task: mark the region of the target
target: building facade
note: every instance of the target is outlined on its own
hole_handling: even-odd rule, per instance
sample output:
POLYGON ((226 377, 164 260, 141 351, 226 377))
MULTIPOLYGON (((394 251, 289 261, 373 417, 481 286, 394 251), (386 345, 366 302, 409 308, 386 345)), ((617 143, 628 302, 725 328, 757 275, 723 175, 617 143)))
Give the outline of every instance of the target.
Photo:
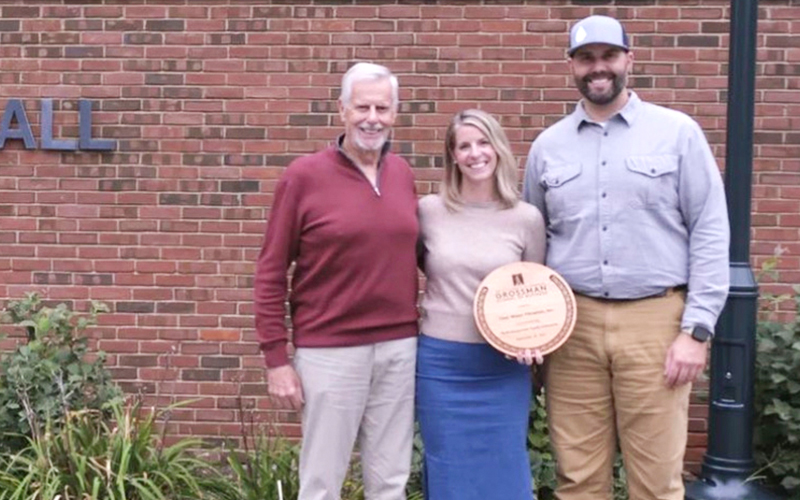
MULTIPOLYGON (((724 169, 729 2, 720 0, 572 1, 358 1, 152 0, 34 1, 0 4, 0 106, 5 110, 0 139, 0 303, 32 291, 85 312, 91 300, 103 301, 112 309, 91 332, 95 345, 109 354, 109 368, 126 390, 161 404, 194 397, 197 401, 174 412, 170 423, 176 434, 236 440, 238 399, 242 395, 258 417, 289 437, 300 432, 296 414, 271 411, 253 328, 251 283, 276 180, 292 158, 323 148, 341 132, 336 104, 341 74, 357 60, 386 64, 399 76, 401 105, 393 147, 414 165, 420 194, 433 191, 441 175, 443 135, 453 112, 477 106, 499 117, 521 162, 537 133, 571 111, 577 98, 564 60, 570 23, 594 12, 620 17, 630 32, 636 62, 630 84, 644 99, 685 111, 701 123, 724 169)), ((758 41, 752 251, 755 269, 778 251, 777 273, 764 288, 779 293, 800 280, 800 35, 800 6, 793 0, 761 1, 758 41)), ((706 403, 692 404, 687 466, 696 468, 705 447, 706 403)), ((19 339, 12 336, 0 345, 6 349, 19 339)))

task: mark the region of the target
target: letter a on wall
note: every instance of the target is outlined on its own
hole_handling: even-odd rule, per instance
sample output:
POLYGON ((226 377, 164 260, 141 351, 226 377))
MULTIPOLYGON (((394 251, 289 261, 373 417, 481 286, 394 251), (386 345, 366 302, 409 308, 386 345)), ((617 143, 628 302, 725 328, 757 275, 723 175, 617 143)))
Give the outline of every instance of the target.
POLYGON ((36 149, 36 143, 21 100, 19 99, 10 99, 7 104, 0 125, 0 149, 4 148, 6 139, 22 139, 26 149, 36 149), (11 127, 12 120, 16 120, 19 128, 13 129, 11 127))

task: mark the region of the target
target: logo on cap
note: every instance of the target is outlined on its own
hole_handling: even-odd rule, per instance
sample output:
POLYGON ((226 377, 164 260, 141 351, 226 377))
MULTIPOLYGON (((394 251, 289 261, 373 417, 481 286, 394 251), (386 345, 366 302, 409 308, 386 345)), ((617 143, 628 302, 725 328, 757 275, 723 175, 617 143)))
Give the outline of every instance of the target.
POLYGON ((587 33, 583 26, 580 26, 576 32, 575 35, 575 42, 576 44, 580 44, 587 37, 587 33))

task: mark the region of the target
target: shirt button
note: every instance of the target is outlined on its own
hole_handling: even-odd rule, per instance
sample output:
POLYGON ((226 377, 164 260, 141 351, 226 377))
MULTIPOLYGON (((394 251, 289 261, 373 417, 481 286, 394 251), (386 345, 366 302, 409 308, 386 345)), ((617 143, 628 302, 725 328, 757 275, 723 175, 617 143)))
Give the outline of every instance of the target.
POLYGON ((607 226, 603 226, 602 229, 602 231, 605 231, 603 232, 607 231, 607 226))
POLYGON ((602 161, 601 165, 605 166, 607 163, 606 161, 602 161))
POLYGON ((609 292, 604 292, 603 295, 604 297, 608 297, 609 296, 609 292))
POLYGON ((606 198, 607 195, 606 192, 604 192, 601 194, 602 198, 606 198))
POLYGON ((609 135, 607 131, 602 134, 607 137, 609 135))
POLYGON ((656 169, 651 169, 651 173, 654 174, 656 173, 656 169))
POLYGON ((603 263, 603 265, 608 265, 608 260, 604 260, 603 263))

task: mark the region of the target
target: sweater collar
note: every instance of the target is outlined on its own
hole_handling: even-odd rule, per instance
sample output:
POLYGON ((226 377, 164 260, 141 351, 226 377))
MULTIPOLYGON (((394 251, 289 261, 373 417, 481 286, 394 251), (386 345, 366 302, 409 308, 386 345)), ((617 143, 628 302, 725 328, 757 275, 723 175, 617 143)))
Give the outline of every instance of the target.
MULTIPOLYGON (((351 158, 347 154, 343 148, 343 144, 345 136, 344 132, 336 139, 335 144, 338 151, 342 155, 353 163, 355 164, 351 158)), ((378 164, 381 164, 384 157, 389 151, 391 147, 391 143, 388 139, 384 144, 381 150, 378 164)))

